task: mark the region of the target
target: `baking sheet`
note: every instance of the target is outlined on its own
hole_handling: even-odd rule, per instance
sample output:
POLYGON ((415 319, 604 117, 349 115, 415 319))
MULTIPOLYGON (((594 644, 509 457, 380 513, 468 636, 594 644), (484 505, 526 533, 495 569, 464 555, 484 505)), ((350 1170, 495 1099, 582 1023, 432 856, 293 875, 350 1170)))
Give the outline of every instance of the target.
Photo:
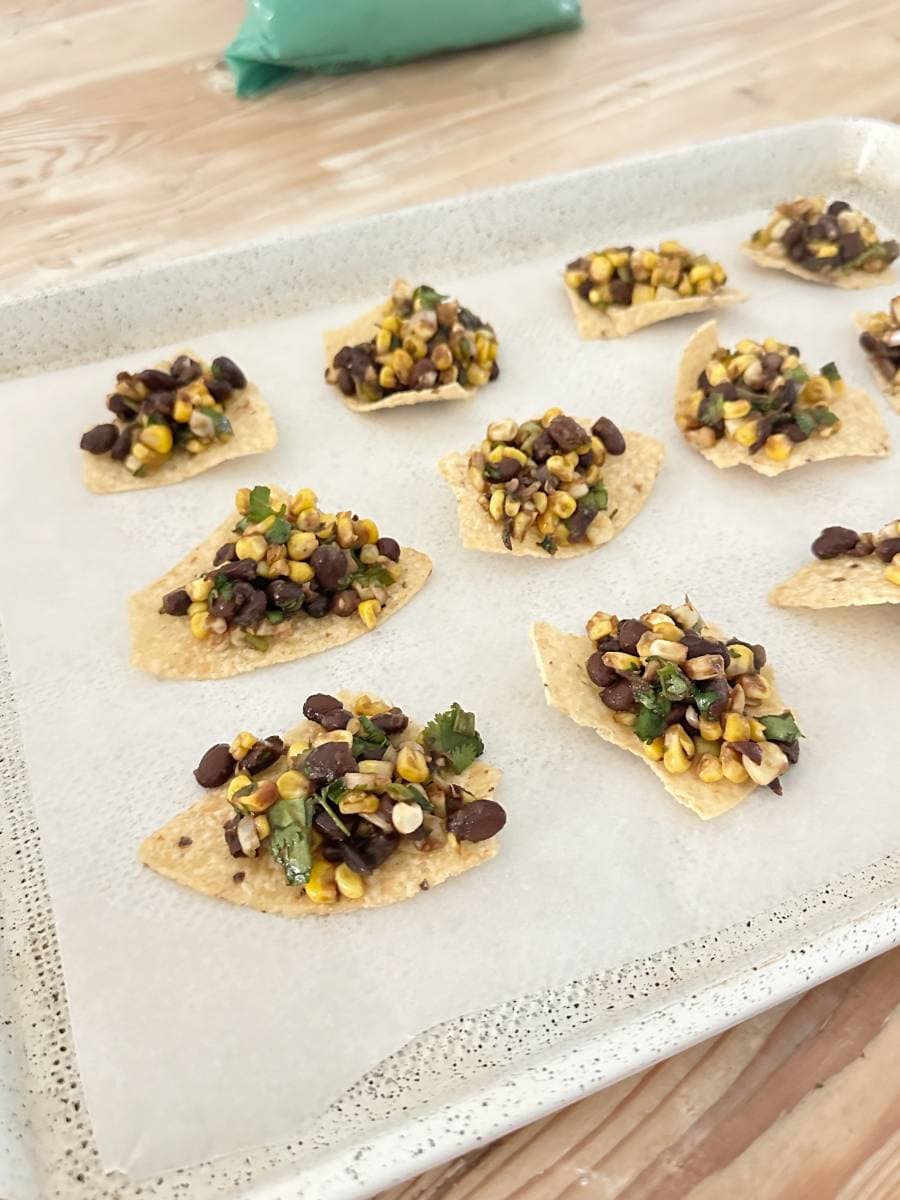
MULTIPOLYGON (((765 588, 805 554, 809 538, 794 514, 803 512, 813 530, 836 519, 865 526, 898 507, 895 462, 826 464, 775 482, 718 474, 681 443, 669 411, 678 351, 693 322, 672 322, 612 348, 574 347, 553 259, 458 283, 465 299, 496 322, 504 344, 504 377, 471 408, 450 406, 418 429, 410 416, 353 417, 319 386, 318 331, 351 311, 346 308, 225 337, 226 350, 255 374, 276 410, 283 446, 267 459, 228 466, 192 486, 121 498, 84 497, 68 445, 46 446, 45 423, 55 412, 75 432, 96 410, 111 371, 134 360, 6 385, 0 399, 13 405, 16 453, 5 452, 3 493, 9 514, 27 504, 28 528, 0 581, 81 1066, 104 1160, 139 1173, 292 1134, 328 1097, 316 1053, 324 1046, 330 1080, 337 1088, 420 1029, 446 1016, 639 956, 722 925, 870 859, 896 844, 897 828, 880 774, 885 761, 878 703, 898 665, 884 613, 814 614, 807 622, 766 609, 765 588), (381 690, 423 716, 436 694, 477 707, 491 758, 507 770, 503 795, 513 815, 497 862, 402 909, 353 918, 326 939, 301 926, 214 906, 141 873, 132 856, 139 836, 192 796, 189 773, 200 750, 246 723, 264 733, 289 724, 307 691, 341 685, 381 690), (140 680, 125 669, 123 593, 161 572, 228 504, 235 485, 259 479, 317 486, 352 475, 384 529, 435 555, 436 575, 403 620, 333 655, 231 681, 188 686, 140 680), (685 579, 685 560, 692 562, 691 596, 712 619, 766 642, 788 701, 797 706, 809 737, 783 802, 766 793, 709 829, 677 811, 641 769, 544 708, 527 643, 528 620, 548 617, 574 630, 597 605, 640 611, 657 599, 674 598, 685 579), (645 512, 624 536, 594 556, 557 565, 483 561, 457 547, 452 500, 430 468, 442 452, 471 444, 492 416, 526 416, 557 400, 643 428, 669 442, 669 459, 645 512), (825 748, 839 740, 836 696, 851 697, 854 756, 825 760, 825 748), (247 1003, 266 1016, 263 1041, 235 1037, 235 1014, 247 1003), (430 647, 430 670, 393 687, 403 664, 420 662, 422 646, 430 647), (878 647, 864 667, 848 674, 861 645, 878 647), (284 1015, 300 1010, 298 1037, 284 1036, 284 1015), (530 320, 510 300, 523 292, 534 300, 530 320), (55 555, 56 586, 46 590, 46 553, 55 555), (135 1114, 131 1133, 117 1121, 119 1108, 135 1114), (646 584, 647 553, 652 553, 657 587, 646 584), (812 669, 800 670, 799 653, 813 653, 812 669), (99 755, 84 749, 102 728, 99 755), (168 747, 162 770, 154 762, 159 744, 168 747), (829 669, 829 636, 841 671, 829 669), (554 796, 551 829, 541 820, 554 796), (379 946, 394 968, 382 970, 379 946)), ((848 317, 828 294, 798 314, 796 283, 768 284, 765 297, 722 320, 723 337, 785 332, 815 365, 834 356, 853 381, 866 384, 851 330, 823 338, 848 317)), ((682 234, 724 256, 748 225, 742 221, 682 234)), ((748 268, 732 277, 750 290, 760 277, 748 268)), ((207 338, 197 350, 223 351, 223 338, 207 338)))

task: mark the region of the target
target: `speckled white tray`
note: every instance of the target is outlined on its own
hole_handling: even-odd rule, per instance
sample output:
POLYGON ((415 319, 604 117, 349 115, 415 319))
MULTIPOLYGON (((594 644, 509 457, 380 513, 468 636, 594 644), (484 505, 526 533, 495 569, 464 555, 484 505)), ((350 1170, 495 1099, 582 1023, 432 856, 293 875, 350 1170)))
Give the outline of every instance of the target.
MULTIPOLYGON (((360 1082, 300 1142, 230 1158, 134 1185, 99 1169, 71 1046, 63 980, 30 800, 14 783, 24 777, 13 690, 0 643, 0 1193, 5 1199, 64 1197, 68 1200, 208 1200, 222 1196, 319 1200, 357 1200, 604 1086, 898 943, 899 858, 891 857, 714 935, 586 980, 429 1031, 360 1082)), ((141 273, 106 276, 93 283, 0 303, 0 377, 37 373, 251 321, 277 317, 377 292, 400 260, 412 276, 461 270, 459 245, 481 270, 589 243, 597 214, 623 203, 640 209, 640 224, 669 227, 728 214, 734 208, 765 207, 773 194, 819 191, 847 193, 895 232, 900 226, 900 130, 871 121, 831 120, 775 130, 523 185, 321 231, 264 241, 141 273)))

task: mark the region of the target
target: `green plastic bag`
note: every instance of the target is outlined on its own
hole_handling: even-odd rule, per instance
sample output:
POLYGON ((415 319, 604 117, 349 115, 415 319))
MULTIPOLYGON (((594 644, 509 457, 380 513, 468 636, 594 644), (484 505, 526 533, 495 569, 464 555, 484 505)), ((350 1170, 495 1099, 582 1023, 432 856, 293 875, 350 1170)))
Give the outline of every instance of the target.
POLYGON ((247 12, 239 32, 225 54, 240 97, 256 94, 280 83, 293 72, 339 74, 391 64, 448 51, 580 27, 582 18, 580 0, 248 0, 247 12))

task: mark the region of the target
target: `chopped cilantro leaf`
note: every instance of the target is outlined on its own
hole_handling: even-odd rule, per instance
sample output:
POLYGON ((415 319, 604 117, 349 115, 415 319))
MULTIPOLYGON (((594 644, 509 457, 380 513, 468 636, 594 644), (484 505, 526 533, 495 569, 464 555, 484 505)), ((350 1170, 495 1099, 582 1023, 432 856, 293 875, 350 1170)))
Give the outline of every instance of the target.
POLYGON ((708 426, 714 426, 724 420, 724 399, 721 393, 713 392, 710 396, 705 398, 701 403, 698 412, 698 418, 701 424, 708 426))
POLYGON ((556 553, 558 548, 557 544, 552 535, 547 533, 539 543, 539 546, 549 554, 552 555, 556 553))
POLYGON ((283 514, 283 510, 277 516, 271 527, 265 534, 266 540, 271 544, 285 544, 289 539, 293 531, 292 527, 290 523, 283 514))
POLYGON ((780 714, 774 714, 761 717, 759 719, 765 730, 767 740, 784 742, 789 743, 797 741, 799 737, 804 736, 799 729, 792 714, 788 710, 780 714))
POLYGON ((671 702, 655 684, 640 683, 635 687, 634 692, 638 705, 638 712, 633 731, 643 742, 650 742, 663 733, 666 725, 666 718, 671 708, 671 702))
POLYGON ((213 423, 215 434, 218 437, 231 435, 233 431, 230 421, 224 413, 214 409, 201 407, 199 411, 209 418, 213 423))
POLYGON ((356 583, 363 587, 376 586, 390 587, 395 582, 394 578, 386 568, 379 564, 363 565, 351 575, 349 587, 356 583))
POLYGON ((268 622, 274 625, 279 624, 285 619, 285 612, 278 610, 267 610, 265 615, 268 622))
POLYGON ((798 384, 804 384, 809 380, 809 376, 803 367, 799 366, 786 369, 782 373, 785 378, 793 381, 798 384))
POLYGON ((292 886, 303 886, 309 881, 312 865, 312 853, 310 837, 313 805, 312 797, 293 800, 279 799, 267 812, 271 833, 268 840, 270 852, 283 869, 287 883, 292 886))
POLYGON ((836 365, 833 361, 826 364, 820 368, 820 374, 830 382, 837 382, 842 378, 836 365))
POLYGON ((361 732, 353 737, 351 752, 355 758, 360 758, 367 750, 379 749, 388 745, 388 738, 385 732, 373 723, 371 719, 365 716, 359 716, 361 732))
POLYGON ((658 660, 658 666, 657 679, 663 696, 670 700, 675 701, 689 699, 692 694, 692 686, 688 678, 683 674, 675 663, 663 660, 658 660))
POLYGON ((225 575, 219 572, 214 579, 214 591, 217 597, 226 600, 232 599, 234 589, 233 582, 225 575))
POLYGON ((718 700, 722 699, 721 695, 716 691, 712 689, 694 688, 693 701, 701 716, 707 716, 711 707, 718 700))
POLYGON ((448 298, 428 285, 421 285, 414 290, 413 295, 413 305, 423 309, 436 309, 439 303, 448 298))
POLYGON ((259 636, 249 631, 245 630, 244 637, 246 643, 259 652, 265 652, 268 648, 269 643, 267 637, 259 636))
POLYGON ((251 490, 249 503, 246 515, 246 519, 249 524, 256 524, 264 520, 272 513, 270 488, 265 486, 257 485, 251 490))
POLYGON ((425 749, 443 754, 448 758, 455 773, 459 774, 474 762, 484 751, 484 744, 475 727, 475 714, 465 712, 458 703, 454 702, 450 709, 443 713, 436 714, 423 730, 423 744, 425 749))

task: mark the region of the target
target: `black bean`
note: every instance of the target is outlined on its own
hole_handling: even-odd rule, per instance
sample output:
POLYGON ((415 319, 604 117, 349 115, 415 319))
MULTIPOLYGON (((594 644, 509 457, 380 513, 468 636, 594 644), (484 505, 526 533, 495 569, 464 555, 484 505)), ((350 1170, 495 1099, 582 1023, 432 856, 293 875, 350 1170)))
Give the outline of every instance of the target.
POLYGON ((357 761, 352 754, 349 746, 343 742, 326 742, 312 749, 306 758, 303 769, 310 780, 317 784, 328 784, 350 772, 355 772, 357 768, 357 761))
POLYGON ((740 740, 735 742, 729 743, 737 753, 745 756, 758 765, 762 763, 762 751, 759 743, 748 740, 740 740))
POLYGON ((800 222, 795 221, 789 225, 782 238, 783 243, 789 248, 803 241, 804 227, 800 222))
POLYGON ((161 612, 167 615, 179 616, 187 613, 192 602, 188 593, 185 589, 181 588, 172 591, 163 596, 161 612))
POLYGON ((560 415, 554 418, 547 427, 547 433, 562 453, 569 453, 590 440, 588 433, 571 417, 560 415))
POLYGON ((687 630, 683 640, 688 649, 688 660, 706 655, 720 655, 725 663, 730 660, 726 645, 720 641, 703 637, 687 630))
POLYGON ((352 718, 352 713, 343 708, 331 710, 323 715, 320 723, 323 729, 330 732, 346 728, 352 718))
POLYGON ((141 407, 141 412, 150 415, 156 414, 167 417, 171 417, 175 400, 175 393, 163 391, 155 391, 148 394, 141 407))
POLYGON ((489 381, 491 382, 499 378, 500 372, 499 364, 495 359, 491 364, 489 375, 489 381))
POLYGON ((214 570, 207 572, 206 578, 214 580, 217 575, 222 575, 228 580, 233 582, 244 581, 248 582, 256 579, 256 561, 252 559, 243 559, 220 563, 214 570))
POLYGON ((840 227, 834 217, 826 214, 818 219, 813 225, 810 230, 810 238, 817 240, 835 241, 840 235, 840 227))
POLYGON ((842 261, 846 262, 856 258, 865 250, 865 242, 859 232, 852 232, 841 235, 838 242, 839 250, 839 254, 842 261))
POLYGON ((157 369, 147 369, 137 374, 134 378, 141 382, 151 391, 175 391, 180 386, 178 380, 168 373, 157 369))
POLYGON ((826 211, 831 216, 836 216, 845 211, 849 211, 851 209, 851 205, 847 202, 841 200, 837 200, 830 203, 826 211))
POLYGON ((379 554, 395 562, 399 561, 401 551, 399 544, 395 539, 387 537, 380 537, 376 543, 376 547, 379 554))
POLYGON ((780 431, 784 433, 789 439, 793 443, 799 444, 808 439, 809 435, 798 425, 792 421, 782 427, 780 431))
POLYGON ((573 514, 565 520, 565 524, 569 534, 569 542, 579 542, 585 540, 587 531, 597 514, 598 510, 592 503, 579 501, 573 514))
POLYGON ((304 593, 301 586, 289 579, 279 578, 268 584, 266 591, 268 598, 280 610, 286 612, 295 612, 301 608, 304 600, 304 593))
POLYGON ((775 352, 767 352, 762 356, 761 361, 764 370, 768 371, 772 371, 776 374, 780 371, 784 360, 783 356, 779 353, 775 352))
POLYGON ((110 452, 111 458, 116 461, 123 461, 127 458, 131 451, 133 436, 133 427, 129 426, 122 430, 117 439, 110 452))
POLYGON ((881 561, 889 564, 895 555, 900 554, 900 537, 888 537, 879 542, 876 542, 874 546, 874 552, 881 561))
POLYGON ((621 677, 620 679, 606 687, 600 692, 600 697, 605 706, 615 711, 635 711, 636 703, 630 681, 621 677))
POLYGON ((135 412, 135 405, 128 400, 124 395, 117 393, 112 393, 107 400, 107 408, 118 417, 123 420, 129 421, 133 419, 135 412))
POLYGON ((378 714, 371 718, 373 724, 390 736, 402 732, 407 728, 409 721, 408 717, 398 708, 394 707, 389 712, 378 714))
POLYGON ((805 242, 802 239, 789 246, 788 255, 793 262, 799 262, 805 258, 807 253, 805 242))
POLYGON ((346 553, 339 546, 331 544, 318 545, 309 560, 310 564, 315 572, 317 581, 322 588, 329 591, 341 590, 345 586, 345 582, 349 575, 348 565, 346 553))
POLYGON ((588 450, 579 456, 577 465, 579 471, 583 472, 587 471, 594 461, 594 455, 592 450, 588 450))
POLYGON ((634 655, 637 651, 637 643, 643 634, 648 632, 648 627, 642 621, 635 619, 627 619, 620 622, 618 626, 618 646, 623 652, 634 655))
POLYGON ((216 402, 223 405, 231 396, 233 392, 232 386, 227 380, 223 379, 211 378, 205 382, 206 389, 216 402))
POLYGON ((217 788, 226 783, 231 777, 234 771, 235 761, 227 744, 215 744, 203 756, 194 772, 195 778, 200 786, 206 788, 217 788))
POLYGON ((666 726, 682 723, 688 707, 687 703, 679 701, 672 704, 670 710, 666 716, 665 720, 666 726))
POLYGON ((223 827, 223 832, 226 844, 231 856, 237 858, 245 856, 236 831, 238 823, 242 818, 242 814, 236 813, 223 827))
POLYGON ((425 357, 416 362, 409 374, 408 381, 408 387, 413 390, 425 389, 434 387, 438 381, 438 371, 430 357, 425 357))
POLYGON ((326 861, 333 864, 337 864, 344 861, 344 857, 340 845, 335 843, 330 843, 326 841, 322 845, 319 852, 326 861))
POLYGON ((356 591, 352 589, 348 589, 340 592, 335 593, 330 602, 330 610, 339 616, 344 617, 350 616, 357 611, 360 602, 359 597, 356 591))
POLYGON ((273 765, 284 753, 284 743, 281 737, 274 734, 265 739, 257 742, 240 762, 240 771, 253 776, 273 765))
POLYGON ((502 806, 495 801, 487 799, 482 799, 463 804, 447 821, 447 829, 461 841, 478 842, 486 840, 496 835, 506 824, 506 814, 502 806))
POLYGON ((767 659, 767 654, 765 648, 762 644, 756 643, 751 646, 753 653, 754 669, 758 672, 766 665, 767 659))
POLYGON ((80 443, 81 449, 96 455, 104 454, 110 451, 118 439, 119 429, 114 423, 97 425, 82 436, 80 443))
POLYGON ((357 839, 352 846, 345 842, 341 843, 344 854, 344 860, 348 866, 362 874, 371 874, 393 854, 400 841, 398 834, 380 831, 370 837, 357 839), (348 853, 351 849, 356 851, 353 862, 348 853))
POLYGON ((811 549, 813 554, 819 559, 830 559, 849 552, 855 547, 858 541, 858 534, 853 530, 838 525, 824 528, 812 544, 811 549))
POLYGON ((624 650, 624 646, 621 641, 620 637, 609 636, 602 639, 596 643, 596 649, 602 654, 613 651, 624 650))
POLYGON ((219 618, 231 623, 238 609, 238 604, 233 595, 227 596, 214 592, 210 596, 208 603, 208 611, 213 618, 219 618))
POLYGON ((591 291, 593 290, 594 286, 593 282, 590 280, 586 280, 578 286, 577 291, 580 297, 587 300, 591 291))
POLYGON ((248 584, 248 591, 239 591, 235 587, 234 597, 238 605, 236 613, 232 619, 234 624, 239 627, 254 627, 260 623, 265 616, 267 605, 267 599, 264 592, 250 589, 248 584))
POLYGON ((169 373, 182 385, 190 382, 202 375, 202 366, 187 355, 180 355, 172 362, 169 373))
POLYGON ((549 457, 555 453, 556 447, 548 432, 545 428, 536 438, 532 446, 531 455, 535 462, 540 464, 545 462, 549 457))
POLYGON ((243 372, 232 360, 223 356, 214 359, 211 365, 213 378, 226 380, 234 390, 240 390, 246 387, 247 381, 243 372))
POLYGON ((868 353, 872 354, 883 350, 883 344, 872 333, 865 331, 860 334, 859 341, 863 349, 868 353))
POLYGON ((361 751, 358 757, 362 761, 370 760, 371 761, 379 761, 384 759, 387 746, 373 746, 368 744, 361 751))
POLYGON ((608 417, 600 417, 593 425, 592 432, 602 443, 609 454, 617 456, 625 452, 626 446, 625 439, 616 425, 608 417))
POLYGON ((618 305, 629 306, 632 301, 634 284, 630 281, 623 280, 616 277, 611 280, 609 285, 612 298, 612 302, 618 305))
POLYGON ((317 619, 325 617, 328 613, 330 605, 329 597, 325 594, 315 594, 312 599, 308 600, 304 611, 309 617, 317 619))
POLYGON ((798 739, 792 742, 784 742, 774 741, 773 744, 777 745, 786 756, 790 764, 796 764, 800 756, 800 744, 798 739))
POLYGON ((513 479, 524 469, 522 464, 512 457, 504 455, 497 463, 491 464, 491 474, 493 479, 498 482, 505 483, 513 479))
POLYGON ((339 368, 337 380, 338 386, 341 391, 344 395, 351 396, 355 395, 356 388, 355 383, 349 369, 345 365, 339 368))
MULTIPOLYGON (((317 807, 313 817, 313 826, 325 837, 333 841, 339 841, 348 837, 334 820, 329 812, 325 808, 317 807)), ((349 828, 350 816, 344 816, 341 821, 349 828)))
POLYGON ((603 663, 601 654, 598 650, 587 660, 586 669, 589 678, 598 688, 604 688, 616 682, 619 677, 617 672, 603 663))
POLYGON ((236 542, 226 542, 217 549, 213 560, 215 565, 237 561, 236 542))
POLYGON ((328 712, 342 708, 341 701, 329 694, 315 693, 307 697, 302 708, 303 715, 306 719, 316 722, 320 722, 323 715, 328 712))
POLYGON ((730 698, 731 689, 727 679, 723 674, 703 683, 704 689, 716 693, 718 698, 709 705, 707 712, 708 718, 713 721, 719 719, 724 713, 730 698))

